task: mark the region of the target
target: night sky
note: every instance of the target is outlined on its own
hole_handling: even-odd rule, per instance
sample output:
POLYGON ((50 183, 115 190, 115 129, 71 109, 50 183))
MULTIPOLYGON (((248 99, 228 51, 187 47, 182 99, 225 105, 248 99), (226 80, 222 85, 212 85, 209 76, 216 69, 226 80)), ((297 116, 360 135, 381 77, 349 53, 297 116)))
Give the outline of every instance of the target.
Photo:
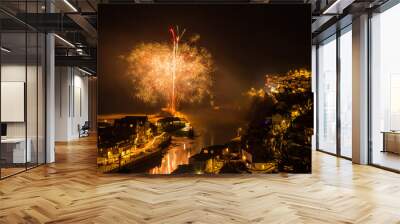
POLYGON ((141 5, 100 5, 99 10, 98 28, 99 32, 98 55, 99 96, 99 114, 124 113, 140 113, 152 111, 156 108, 146 105, 132 97, 133 85, 127 76, 127 63, 119 57, 128 54, 138 43, 147 42, 170 42, 170 35, 168 28, 175 25, 186 29, 186 35, 200 34, 201 38, 197 45, 206 48, 212 54, 216 69, 214 76, 215 80, 213 89, 217 104, 224 105, 234 104, 243 93, 251 87, 262 88, 265 75, 269 73, 286 73, 289 69, 304 68, 311 70, 311 11, 308 5, 165 5, 143 4, 141 5))

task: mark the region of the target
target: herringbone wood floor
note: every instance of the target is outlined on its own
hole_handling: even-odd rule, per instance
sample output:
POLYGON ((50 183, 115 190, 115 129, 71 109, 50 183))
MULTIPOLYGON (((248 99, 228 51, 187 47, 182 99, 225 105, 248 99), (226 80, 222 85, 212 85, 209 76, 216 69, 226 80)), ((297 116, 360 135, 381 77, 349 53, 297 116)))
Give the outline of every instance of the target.
POLYGON ((313 175, 282 175, 205 177, 152 177, 116 174, 108 175, 97 173, 95 164, 96 152, 94 138, 88 138, 80 141, 57 145, 57 163, 40 167, 10 178, 0 181, 0 223, 174 223, 326 223, 400 223, 400 175, 367 166, 352 165, 350 161, 345 160, 317 152, 313 153, 313 175))

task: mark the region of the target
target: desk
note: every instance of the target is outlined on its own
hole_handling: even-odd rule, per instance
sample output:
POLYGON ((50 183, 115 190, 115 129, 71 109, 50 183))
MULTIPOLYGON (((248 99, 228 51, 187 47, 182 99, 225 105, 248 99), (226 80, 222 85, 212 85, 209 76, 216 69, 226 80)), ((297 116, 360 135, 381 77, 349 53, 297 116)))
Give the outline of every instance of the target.
POLYGON ((19 138, 4 138, 6 139, 1 139, 1 153, 2 159, 4 159, 6 163, 20 164, 21 163, 31 162, 31 139, 19 138), (28 143, 25 152, 25 139, 28 143))
POLYGON ((381 152, 390 152, 400 154, 400 132, 398 131, 385 131, 387 132, 382 132, 383 134, 383 151, 381 152))

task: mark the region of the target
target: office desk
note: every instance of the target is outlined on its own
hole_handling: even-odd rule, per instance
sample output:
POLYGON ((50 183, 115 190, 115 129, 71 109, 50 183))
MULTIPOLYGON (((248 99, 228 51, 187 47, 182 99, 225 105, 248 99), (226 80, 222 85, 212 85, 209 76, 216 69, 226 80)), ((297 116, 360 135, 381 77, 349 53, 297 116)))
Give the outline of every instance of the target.
POLYGON ((1 139, 1 156, 5 161, 5 163, 9 163, 18 164, 22 163, 31 162, 31 139, 19 138, 4 138, 6 139, 1 139), (25 139, 27 143, 26 152, 25 150, 25 144, 26 146, 25 139))
POLYGON ((400 132, 398 131, 385 131, 387 132, 382 132, 383 134, 383 152, 390 152, 400 154, 400 132))

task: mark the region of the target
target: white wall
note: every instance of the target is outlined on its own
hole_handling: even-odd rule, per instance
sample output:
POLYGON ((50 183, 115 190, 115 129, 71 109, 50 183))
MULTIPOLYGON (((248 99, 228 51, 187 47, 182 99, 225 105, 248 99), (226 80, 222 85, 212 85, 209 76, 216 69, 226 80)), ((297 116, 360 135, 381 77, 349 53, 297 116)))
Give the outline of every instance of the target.
MULTIPOLYGON (((43 108, 44 109, 44 88, 42 68, 39 66, 37 71, 36 65, 32 66, 23 64, 12 63, 14 64, 3 64, 1 67, 1 82, 7 82, 14 81, 26 83, 26 107, 22 108, 24 114, 26 109, 27 120, 23 122, 5 122, 7 125, 7 138, 25 138, 25 134, 29 140, 31 150, 32 160, 34 163, 38 157, 40 163, 44 163, 44 126, 45 124, 43 108), (36 156, 38 152, 40 156, 36 156)), ((1 108, 1 110, 6 110, 9 108, 1 108)), ((1 97, 7 97, 6 95, 1 97)))
POLYGON ((55 97, 55 141, 67 141, 79 138, 78 125, 82 126, 88 119, 88 78, 81 72, 75 68, 69 67, 56 67, 55 97))
POLYGON ((68 96, 70 80, 69 68, 65 67, 56 67, 55 70, 55 114, 54 112, 55 118, 55 141, 64 141, 68 140, 69 126, 68 119, 70 115, 68 110, 69 106, 69 94, 68 96))
MULTIPOLYGON (((10 64, 6 65, 2 65, 1 68, 1 81, 18 81, 25 82, 26 69, 25 64, 21 65, 17 64, 10 64)), ((7 137, 25 137, 25 123, 23 122, 7 122, 7 137)), ((32 69, 32 67, 28 67, 28 70, 32 69)), ((4 110, 7 108, 2 108, 0 109, 4 110)))
POLYGON ((75 137, 79 137, 78 127, 77 129, 78 124, 82 126, 85 122, 86 121, 88 121, 88 86, 88 77, 86 76, 82 76, 82 73, 79 72, 77 76, 76 73, 77 69, 75 72, 73 85, 74 87, 73 97, 74 101, 73 103, 74 107, 72 110, 73 111, 72 115, 72 130, 71 134, 75 137))
MULTIPOLYGON (((34 129, 31 129, 36 133, 36 123, 37 117, 36 113, 31 112, 36 110, 37 103, 36 94, 36 66, 28 66, 27 69, 28 86, 27 89, 27 110, 28 130, 30 126, 34 129), (30 125, 30 122, 34 122, 35 124, 30 125)), ((1 82, 7 82, 12 81, 25 82, 26 71, 25 63, 24 65, 12 64, 6 64, 1 66, 1 82)), ((8 137, 25 137, 25 122, 7 122, 7 133, 8 137)), ((27 133, 30 133, 29 129, 27 133)), ((6 109, 5 107, 1 110, 6 109)))

